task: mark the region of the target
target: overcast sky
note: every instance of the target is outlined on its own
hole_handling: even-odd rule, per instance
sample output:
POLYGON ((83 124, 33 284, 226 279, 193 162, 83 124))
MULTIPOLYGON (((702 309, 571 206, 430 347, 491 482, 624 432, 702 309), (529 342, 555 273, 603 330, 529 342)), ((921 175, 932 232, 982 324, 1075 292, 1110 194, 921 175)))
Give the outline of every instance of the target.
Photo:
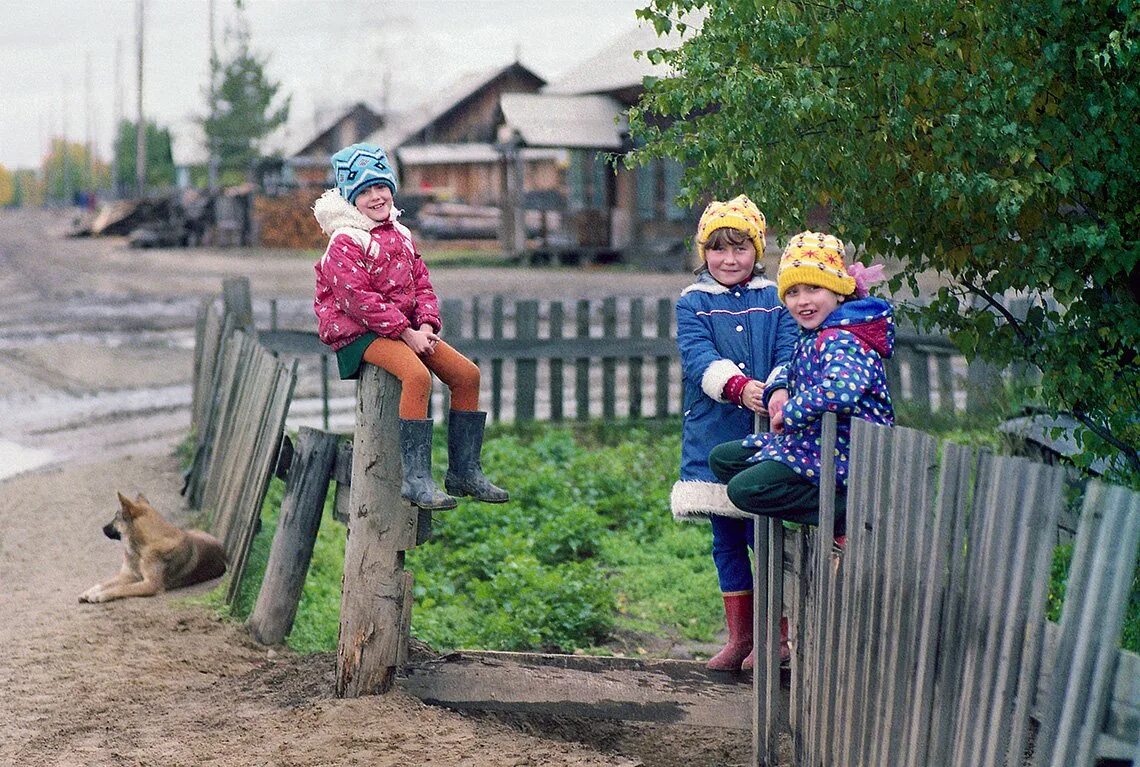
MULTIPOLYGON (((379 104, 387 71, 390 85, 388 103, 393 110, 407 109, 466 73, 519 61, 550 81, 638 24, 634 12, 649 0, 264 0, 243 0, 254 51, 268 58, 267 72, 292 99, 290 126, 279 142, 294 147, 343 107, 361 100, 379 104)), ((93 141, 97 155, 107 160, 116 114, 134 120, 136 105, 136 0, 0 0, 0 164, 11 169, 38 167, 52 136, 66 135, 73 142, 93 141)), ((176 131, 204 112, 209 53, 208 0, 144 0, 143 114, 176 131)), ((214 0, 216 42, 224 51, 225 30, 237 14, 233 0, 214 0)))

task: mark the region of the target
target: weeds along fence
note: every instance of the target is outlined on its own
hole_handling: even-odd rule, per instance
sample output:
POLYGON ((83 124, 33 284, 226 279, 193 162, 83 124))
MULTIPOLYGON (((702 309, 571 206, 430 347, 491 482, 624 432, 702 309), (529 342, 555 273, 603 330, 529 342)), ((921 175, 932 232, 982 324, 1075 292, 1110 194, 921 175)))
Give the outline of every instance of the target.
MULTIPOLYGON (((479 364, 483 375, 481 397, 492 421, 548 421, 627 418, 661 418, 680 414, 683 387, 675 335, 674 300, 616 296, 568 301, 513 300, 504 295, 469 300, 444 300, 441 306, 446 341, 479 364)), ((968 364, 949 339, 900 327, 896 336, 896 351, 887 366, 895 401, 910 402, 920 412, 975 410, 994 398, 1003 373, 981 363, 968 364)), ((259 331, 259 341, 273 352, 288 356, 319 355, 323 427, 329 429, 330 355, 312 330, 280 329, 273 320, 270 329, 259 331)), ((431 401, 432 414, 439 418, 448 406, 446 388, 437 386, 431 401)), ((271 301, 271 318, 277 317, 271 301)))
MULTIPOLYGON (((780 523, 757 522, 757 658, 754 751, 758 765, 1007 767, 1092 767, 1101 757, 1131 761, 1140 749, 1140 657, 1117 648, 1140 543, 1140 494, 1094 482, 1086 490, 1060 624, 1045 621, 1046 595, 1058 518, 1064 502, 1064 471, 1019 458, 995 457, 947 443, 939 454, 933 437, 911 429, 879 427, 858 420, 852 424, 851 467, 845 547, 835 550, 830 536, 786 531, 780 523), (779 615, 791 616, 794 648, 788 711, 779 707, 779 615), (790 733, 794 759, 780 762, 777 742, 790 733), (786 552, 791 554, 790 589, 784 587, 786 552)), ((821 530, 830 530, 834 515, 833 488, 821 487, 821 530)), ((826 416, 824 444, 834 437, 834 416, 826 416)), ((821 477, 834 476, 825 463, 821 477)))

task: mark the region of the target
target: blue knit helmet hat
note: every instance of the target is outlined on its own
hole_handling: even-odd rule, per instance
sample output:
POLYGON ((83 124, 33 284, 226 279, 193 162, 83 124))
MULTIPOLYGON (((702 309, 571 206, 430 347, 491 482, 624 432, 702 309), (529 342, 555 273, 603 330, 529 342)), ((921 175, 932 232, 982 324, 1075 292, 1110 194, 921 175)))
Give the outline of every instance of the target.
POLYGON ((342 149, 331 156, 331 163, 334 171, 338 192, 350 203, 354 203, 359 193, 368 187, 378 184, 386 185, 395 194, 398 186, 394 172, 383 149, 376 145, 356 143, 342 149))

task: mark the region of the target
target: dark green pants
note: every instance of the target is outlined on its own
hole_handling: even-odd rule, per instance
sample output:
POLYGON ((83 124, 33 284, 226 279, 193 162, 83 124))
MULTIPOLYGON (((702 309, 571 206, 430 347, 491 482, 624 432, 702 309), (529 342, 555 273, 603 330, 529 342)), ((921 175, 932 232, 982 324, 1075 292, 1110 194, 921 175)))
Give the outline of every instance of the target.
MULTIPOLYGON (((819 521, 819 487, 778 461, 749 462, 756 449, 742 447, 739 440, 720 444, 710 453, 709 466, 716 477, 727 485, 727 494, 734 505, 751 514, 779 518, 790 522, 817 525, 819 521)), ((845 527, 846 492, 842 489, 836 494, 835 535, 843 535, 845 527)))

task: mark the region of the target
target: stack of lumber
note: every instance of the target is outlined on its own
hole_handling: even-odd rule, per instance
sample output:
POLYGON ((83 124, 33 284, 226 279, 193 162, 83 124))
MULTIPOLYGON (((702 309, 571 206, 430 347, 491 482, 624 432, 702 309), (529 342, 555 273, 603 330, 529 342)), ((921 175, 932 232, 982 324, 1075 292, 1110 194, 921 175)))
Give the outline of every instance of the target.
POLYGON ((266 247, 322 249, 328 241, 314 218, 312 207, 315 198, 310 192, 296 192, 289 195, 275 197, 257 196, 254 200, 255 229, 260 233, 260 244, 266 247))

